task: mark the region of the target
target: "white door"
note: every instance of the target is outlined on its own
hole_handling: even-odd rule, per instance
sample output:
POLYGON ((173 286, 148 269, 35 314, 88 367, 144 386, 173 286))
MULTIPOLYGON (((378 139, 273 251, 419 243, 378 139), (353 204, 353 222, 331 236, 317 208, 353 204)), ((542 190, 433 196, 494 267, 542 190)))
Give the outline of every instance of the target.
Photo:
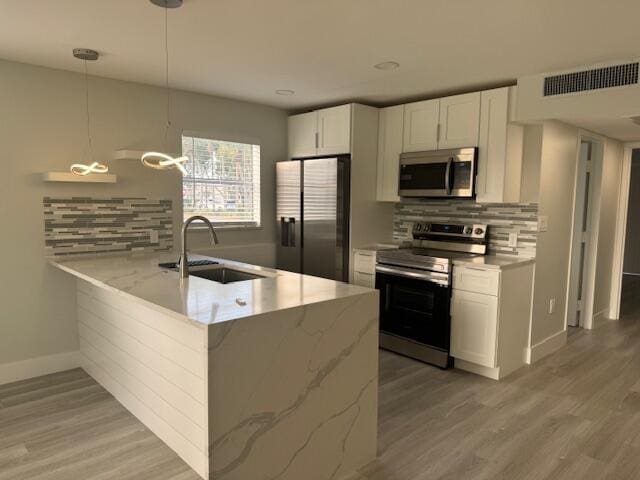
POLYGON ((438 150, 438 128, 440 99, 431 100, 412 103, 404 105, 404 119, 403 152, 414 152, 434 150, 438 150))
POLYGON ((351 150, 351 104, 318 110, 318 144, 317 155, 327 155, 348 154, 351 150))
POLYGON ((569 298, 567 320, 568 326, 584 326, 586 303, 586 287, 588 276, 589 254, 591 227, 591 212, 593 185, 593 179, 595 168, 593 158, 594 143, 583 141, 580 146, 580 152, 577 177, 572 250, 571 261, 571 278, 569 288, 569 298))
POLYGON ((481 92, 472 93, 448 97, 440 99, 440 109, 439 113, 440 133, 438 144, 438 149, 449 149, 469 147, 474 147, 478 146, 478 142, 480 118, 480 112, 481 92))
POLYGON ((318 115, 315 111, 292 116, 288 117, 288 140, 289 158, 298 158, 311 157, 317 155, 317 137, 318 115))
POLYGON ((377 193, 376 197, 378 201, 391 202, 397 202, 401 199, 398 195, 399 181, 399 157, 402 152, 403 138, 404 105, 398 105, 381 109, 379 114, 377 180, 377 193))
POLYGON ((497 332, 498 300, 496 296, 481 294, 454 289, 452 294, 451 315, 451 355, 455 358, 492 368, 496 368, 497 332))

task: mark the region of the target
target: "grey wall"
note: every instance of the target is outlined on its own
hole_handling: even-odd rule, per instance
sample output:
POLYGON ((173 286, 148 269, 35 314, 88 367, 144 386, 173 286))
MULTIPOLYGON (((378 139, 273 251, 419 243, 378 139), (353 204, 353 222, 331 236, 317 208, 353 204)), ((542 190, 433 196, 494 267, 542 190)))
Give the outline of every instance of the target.
POLYGON ((640 242, 637 240, 640 239, 640 148, 633 151, 631 171, 627 220, 626 235, 623 272, 627 273, 640 274, 640 242))
MULTIPOLYGON (((2 227, 0 238, 0 279, 0 364, 38 357, 77 349, 74 282, 70 277, 47 266, 45 261, 43 203, 44 196, 92 196, 96 197, 129 196, 172 199, 173 203, 174 234, 178 231, 182 216, 180 176, 175 172, 160 172, 144 168, 137 160, 110 161, 111 171, 118 176, 118 184, 65 184, 43 183, 39 174, 48 171, 66 171, 71 163, 86 160, 83 76, 73 73, 0 60, 0 223, 2 227)), ((274 161, 286 158, 286 112, 277 109, 248 103, 185 92, 173 92, 173 122, 169 148, 179 152, 181 130, 194 131, 215 135, 258 139, 262 148, 262 229, 246 231, 225 231, 220 233, 220 240, 232 256, 261 253, 262 263, 272 263, 275 235, 273 222, 275 202, 274 183, 274 161)), ((127 148, 138 149, 161 148, 164 121, 165 93, 161 88, 101 78, 91 77, 91 94, 94 149, 96 160, 109 161, 116 149, 127 148)), ((204 232, 195 232, 192 241, 194 247, 207 245, 204 232)))

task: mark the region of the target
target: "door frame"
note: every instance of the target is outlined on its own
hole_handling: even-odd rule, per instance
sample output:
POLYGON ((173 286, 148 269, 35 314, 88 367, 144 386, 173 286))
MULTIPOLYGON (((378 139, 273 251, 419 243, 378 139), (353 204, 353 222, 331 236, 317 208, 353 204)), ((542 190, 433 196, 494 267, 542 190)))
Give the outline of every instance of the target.
POLYGON ((574 184, 573 207, 571 235, 571 241, 568 270, 568 280, 565 304, 565 330, 567 330, 570 312, 576 312, 568 305, 571 299, 572 285, 575 279, 575 273, 573 268, 574 242, 576 223, 578 191, 581 155, 581 145, 584 140, 593 143, 595 148, 592 158, 592 167, 590 195, 591 209, 589 213, 590 217, 589 249, 584 268, 583 299, 584 300, 581 319, 579 327, 589 330, 595 328, 593 315, 595 283, 600 218, 604 152, 606 141, 605 137, 580 128, 578 134, 577 145, 576 170, 574 184))
POLYGON ((613 265, 612 280, 610 302, 609 318, 618 320, 620 316, 625 245, 626 239, 626 232, 628 213, 628 203, 630 190, 631 168, 633 150, 640 149, 640 142, 631 142, 625 144, 621 174, 617 213, 613 265))

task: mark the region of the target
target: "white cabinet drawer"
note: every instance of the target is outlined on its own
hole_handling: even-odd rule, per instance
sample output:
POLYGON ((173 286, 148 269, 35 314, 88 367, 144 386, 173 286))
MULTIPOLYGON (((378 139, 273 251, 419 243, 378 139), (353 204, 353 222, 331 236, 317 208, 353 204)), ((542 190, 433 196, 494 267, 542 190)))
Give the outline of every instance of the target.
POLYGON ((370 288, 375 288, 375 274, 368 274, 355 271, 354 274, 354 284, 370 288))
POLYGON ((454 266, 453 277, 453 289, 483 294, 497 296, 499 291, 500 272, 493 270, 486 270, 472 267, 454 266))
POLYGON ((361 252, 356 252, 354 256, 354 272, 363 273, 371 275, 375 275, 376 256, 374 252, 369 253, 361 252))

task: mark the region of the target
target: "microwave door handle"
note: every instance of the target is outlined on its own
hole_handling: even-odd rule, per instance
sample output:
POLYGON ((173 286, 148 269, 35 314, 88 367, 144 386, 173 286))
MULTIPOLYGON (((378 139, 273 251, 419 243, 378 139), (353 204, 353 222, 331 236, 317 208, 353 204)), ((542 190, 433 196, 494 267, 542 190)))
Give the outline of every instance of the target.
POLYGON ((452 184, 452 178, 451 180, 452 171, 453 157, 450 157, 447 162, 446 170, 445 175, 445 184, 446 194, 449 195, 451 194, 452 184))

